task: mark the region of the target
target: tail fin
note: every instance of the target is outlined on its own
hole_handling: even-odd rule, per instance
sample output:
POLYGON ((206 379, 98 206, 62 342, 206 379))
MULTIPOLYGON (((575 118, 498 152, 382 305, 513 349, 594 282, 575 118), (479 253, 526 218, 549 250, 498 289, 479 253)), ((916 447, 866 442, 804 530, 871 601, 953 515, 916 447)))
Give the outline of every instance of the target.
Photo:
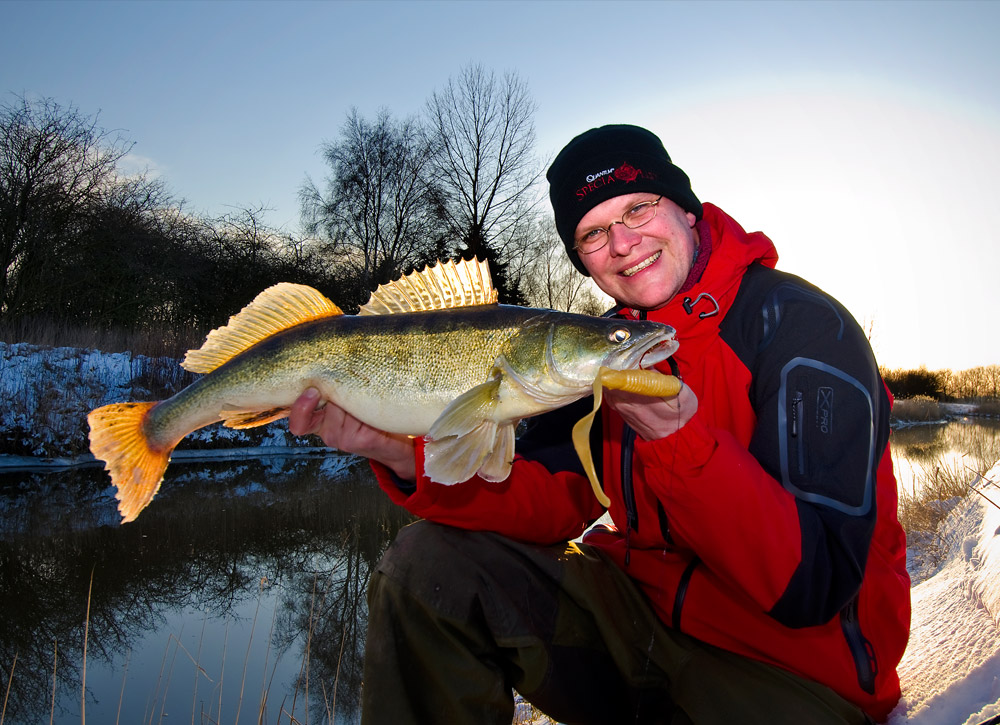
POLYGON ((145 403, 124 403, 107 405, 92 411, 87 417, 90 428, 90 447, 94 456, 106 462, 105 468, 111 475, 112 481, 117 489, 118 508, 123 518, 123 523, 133 521, 150 502, 158 491, 174 445, 161 449, 156 449, 151 446, 142 429, 143 422, 148 412, 159 403, 149 402, 145 403))

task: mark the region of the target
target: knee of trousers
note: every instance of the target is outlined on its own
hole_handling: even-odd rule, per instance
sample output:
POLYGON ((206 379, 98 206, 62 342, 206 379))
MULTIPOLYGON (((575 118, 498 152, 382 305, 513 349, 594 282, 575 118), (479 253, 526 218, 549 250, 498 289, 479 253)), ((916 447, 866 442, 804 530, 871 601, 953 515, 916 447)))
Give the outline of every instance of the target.
POLYGON ((402 589, 427 608, 443 616, 464 621, 483 617, 497 638, 520 636, 552 629, 555 613, 558 572, 557 557, 545 555, 543 548, 520 544, 490 532, 468 531, 426 521, 419 521, 402 529, 381 560, 373 577, 369 597, 369 606, 377 606, 379 598, 394 589, 402 589))

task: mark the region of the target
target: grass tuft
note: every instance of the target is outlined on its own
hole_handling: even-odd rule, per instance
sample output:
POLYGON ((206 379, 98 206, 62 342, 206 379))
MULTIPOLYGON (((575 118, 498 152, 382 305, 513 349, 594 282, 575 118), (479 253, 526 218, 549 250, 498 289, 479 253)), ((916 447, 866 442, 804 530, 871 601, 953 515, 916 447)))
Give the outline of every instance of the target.
POLYGON ((901 490, 899 500, 899 521, 908 535, 919 532, 934 533, 942 521, 957 501, 965 497, 969 492, 968 481, 975 476, 967 470, 940 463, 933 467, 933 474, 921 474, 915 483, 913 492, 901 490))
POLYGON ((941 420, 946 418, 946 413, 935 399, 921 395, 910 398, 897 400, 893 402, 892 417, 898 420, 924 422, 941 420))
POLYGON ((14 320, 0 320, 0 341, 12 343, 27 343, 44 347, 71 347, 100 350, 106 352, 125 352, 152 357, 182 357, 187 350, 201 345, 208 330, 173 330, 153 325, 132 329, 123 328, 101 329, 44 318, 25 317, 14 320))

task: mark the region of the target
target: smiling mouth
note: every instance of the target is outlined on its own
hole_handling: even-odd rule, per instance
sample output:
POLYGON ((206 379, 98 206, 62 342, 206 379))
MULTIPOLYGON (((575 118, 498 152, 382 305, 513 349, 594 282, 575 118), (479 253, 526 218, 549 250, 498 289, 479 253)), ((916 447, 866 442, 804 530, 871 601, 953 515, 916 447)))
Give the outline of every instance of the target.
POLYGON ((658 251, 641 262, 623 271, 622 274, 627 277, 633 276, 658 260, 662 253, 662 251, 658 251))

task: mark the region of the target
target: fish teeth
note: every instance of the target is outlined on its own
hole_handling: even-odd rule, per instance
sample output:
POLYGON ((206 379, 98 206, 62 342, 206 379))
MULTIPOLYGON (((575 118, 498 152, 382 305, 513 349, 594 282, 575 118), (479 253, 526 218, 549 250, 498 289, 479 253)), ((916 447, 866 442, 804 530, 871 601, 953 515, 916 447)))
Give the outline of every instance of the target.
POLYGON ((623 271, 623 273, 626 277, 630 277, 654 263, 661 255, 663 253, 659 251, 652 255, 641 262, 623 271))

